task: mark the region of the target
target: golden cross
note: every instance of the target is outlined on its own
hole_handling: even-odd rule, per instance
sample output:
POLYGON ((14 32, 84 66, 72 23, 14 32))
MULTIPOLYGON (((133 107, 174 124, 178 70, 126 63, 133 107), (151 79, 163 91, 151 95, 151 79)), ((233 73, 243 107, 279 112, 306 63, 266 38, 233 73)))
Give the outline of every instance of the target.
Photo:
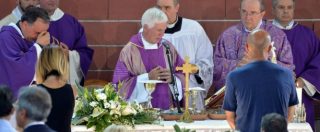
POLYGON ((187 55, 185 58, 185 62, 182 67, 176 67, 176 69, 177 71, 182 70, 182 71, 185 75, 185 111, 183 115, 180 120, 184 122, 192 122, 192 121, 189 111, 188 112, 189 106, 189 74, 195 72, 193 71, 197 71, 198 69, 197 67, 189 63, 189 58, 187 55))
POLYGON ((186 85, 185 84, 186 88, 185 86, 186 89, 184 90, 189 91, 189 74, 192 73, 194 72, 192 71, 197 71, 198 69, 197 67, 189 63, 189 58, 187 55, 185 58, 185 62, 182 67, 176 67, 176 69, 177 71, 182 70, 182 71, 185 75, 185 79, 186 85))

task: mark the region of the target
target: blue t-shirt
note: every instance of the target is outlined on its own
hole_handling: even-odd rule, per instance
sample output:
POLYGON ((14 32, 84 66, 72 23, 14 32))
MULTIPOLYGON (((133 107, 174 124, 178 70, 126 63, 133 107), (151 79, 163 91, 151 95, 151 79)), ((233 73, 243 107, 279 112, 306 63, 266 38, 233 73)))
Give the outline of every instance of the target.
POLYGON ((288 107, 298 104, 298 102, 293 76, 291 71, 280 66, 272 63, 268 61, 256 61, 230 72, 226 80, 226 89, 223 106, 224 110, 235 112, 236 116, 236 128, 242 132, 260 132, 260 126, 261 120, 263 116, 269 113, 278 113, 286 117, 288 112, 288 107))

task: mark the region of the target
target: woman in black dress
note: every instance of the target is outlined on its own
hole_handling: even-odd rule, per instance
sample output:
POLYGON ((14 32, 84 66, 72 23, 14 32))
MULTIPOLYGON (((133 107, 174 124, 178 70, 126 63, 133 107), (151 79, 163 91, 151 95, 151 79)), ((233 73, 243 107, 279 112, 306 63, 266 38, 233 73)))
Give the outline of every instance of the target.
POLYGON ((52 100, 52 109, 50 114, 46 122, 47 125, 58 132, 71 132, 71 120, 73 112, 74 106, 74 99, 75 101, 74 93, 75 93, 71 85, 67 83, 69 75, 69 71, 68 52, 64 49, 58 46, 52 46, 43 48, 38 61, 36 71, 36 78, 38 86, 40 86, 44 88, 48 91, 51 96, 52 100))

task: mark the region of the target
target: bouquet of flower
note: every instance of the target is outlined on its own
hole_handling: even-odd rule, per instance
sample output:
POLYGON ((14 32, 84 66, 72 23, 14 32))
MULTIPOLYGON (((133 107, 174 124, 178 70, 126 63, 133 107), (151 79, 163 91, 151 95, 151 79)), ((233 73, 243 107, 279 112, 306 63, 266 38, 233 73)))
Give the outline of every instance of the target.
POLYGON ((72 120, 72 125, 81 125, 85 124, 89 128, 95 125, 95 130, 99 132, 104 130, 108 126, 113 124, 122 125, 128 125, 134 127, 135 124, 149 123, 153 123, 157 118, 158 113, 154 110, 144 110, 141 105, 136 102, 134 103, 129 103, 124 100, 120 97, 111 83, 109 83, 101 89, 96 89, 92 88, 90 89, 84 88, 78 85, 78 97, 76 98, 75 113, 74 117, 72 120))

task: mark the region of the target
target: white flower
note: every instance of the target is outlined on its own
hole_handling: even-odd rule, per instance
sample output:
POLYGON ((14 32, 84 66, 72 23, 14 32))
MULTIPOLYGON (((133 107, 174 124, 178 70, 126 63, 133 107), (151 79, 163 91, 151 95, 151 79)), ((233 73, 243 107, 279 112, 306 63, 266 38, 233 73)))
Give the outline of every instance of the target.
POLYGON ((102 93, 103 91, 103 89, 95 89, 95 92, 98 93, 102 93))
POLYGON ((121 116, 121 115, 120 111, 113 109, 115 110, 111 110, 110 113, 110 115, 117 115, 121 116))
POLYGON ((94 101, 92 103, 91 101, 89 105, 93 107, 97 106, 98 102, 94 101))
POLYGON ((130 115, 133 114, 134 115, 138 112, 136 110, 132 108, 130 104, 129 104, 125 107, 126 108, 122 110, 122 115, 127 116, 125 115, 130 115))
POLYGON ((97 94, 97 99, 100 100, 106 100, 107 97, 106 96, 104 93, 101 93, 97 94))
POLYGON ((117 107, 117 106, 116 102, 112 101, 110 101, 110 108, 112 109, 116 109, 117 107))
POLYGON ((106 109, 110 108, 111 105, 109 104, 111 103, 105 102, 104 103, 104 108, 106 109))

